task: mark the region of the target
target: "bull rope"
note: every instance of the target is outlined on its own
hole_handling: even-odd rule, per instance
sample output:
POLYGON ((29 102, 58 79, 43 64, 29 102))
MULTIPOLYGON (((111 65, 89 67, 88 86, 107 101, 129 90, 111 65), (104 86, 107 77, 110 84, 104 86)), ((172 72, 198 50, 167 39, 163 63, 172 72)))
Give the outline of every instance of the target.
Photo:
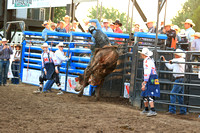
POLYGON ((29 64, 30 52, 31 45, 31 41, 30 40, 29 49, 28 58, 27 71, 26 80, 27 82, 28 74, 29 64))

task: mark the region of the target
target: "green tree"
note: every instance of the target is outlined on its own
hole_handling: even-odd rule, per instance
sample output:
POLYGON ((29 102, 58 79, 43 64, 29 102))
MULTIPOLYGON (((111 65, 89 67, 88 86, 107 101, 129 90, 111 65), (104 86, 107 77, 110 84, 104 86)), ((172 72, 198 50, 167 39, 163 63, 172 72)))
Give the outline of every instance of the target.
MULTIPOLYGON (((120 12, 116 9, 112 7, 113 8, 108 8, 102 7, 102 13, 100 13, 101 10, 99 6, 98 10, 98 19, 99 21, 101 16, 101 20, 106 19, 111 20, 109 21, 115 22, 116 19, 119 19, 122 24, 122 29, 125 34, 126 29, 127 17, 127 16, 125 12, 120 13, 122 12, 120 12)), ((95 7, 93 7, 89 9, 89 13, 88 17, 92 19, 95 19, 97 16, 96 17, 97 11, 97 6, 95 7)), ((130 31, 130 26, 131 20, 129 17, 128 24, 128 34, 130 31)))
POLYGON ((182 9, 179 11, 178 10, 178 15, 176 16, 172 19, 172 23, 177 25, 181 28, 184 28, 184 24, 183 26, 182 22, 185 22, 186 19, 194 19, 193 16, 194 14, 195 16, 195 12, 194 11, 198 8, 200 1, 200 0, 189 0, 185 2, 182 9))
POLYGON ((54 17, 53 21, 55 22, 63 20, 63 18, 66 14, 66 7, 55 7, 54 10, 54 17))
POLYGON ((195 11, 194 9, 194 13, 192 17, 193 22, 197 25, 194 26, 195 31, 196 31, 200 32, 200 22, 199 24, 200 18, 200 5, 195 11))

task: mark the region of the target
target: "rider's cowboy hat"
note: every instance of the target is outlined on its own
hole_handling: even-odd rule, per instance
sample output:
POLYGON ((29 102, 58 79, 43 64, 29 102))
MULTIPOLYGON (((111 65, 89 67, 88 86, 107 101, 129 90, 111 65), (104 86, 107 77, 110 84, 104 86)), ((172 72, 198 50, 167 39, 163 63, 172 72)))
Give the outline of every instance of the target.
POLYGON ((112 24, 116 24, 114 25, 119 24, 117 25, 122 26, 122 22, 121 24, 119 20, 117 20, 112 24))
POLYGON ((46 43, 43 43, 43 45, 41 45, 42 50, 45 46, 46 47, 48 48, 50 46, 46 43))
POLYGON ((62 43, 64 42, 59 42, 59 44, 55 46, 58 48, 59 47, 63 47, 66 46, 62 43))
POLYGON ((154 53, 147 48, 145 47, 141 50, 143 51, 138 51, 138 53, 148 56, 152 56, 153 54, 154 53))
POLYGON ((194 37, 199 37, 200 39, 200 32, 197 32, 193 35, 190 36, 194 37))
POLYGON ((42 25, 44 27, 46 26, 44 25, 50 24, 46 21, 44 21, 42 25))
POLYGON ((5 38, 4 38, 0 41, 3 42, 8 42, 10 41, 5 38))
POLYGON ((187 23, 193 25, 191 26, 195 26, 195 25, 191 19, 187 19, 184 23, 183 21, 183 24, 187 23))
POLYGON ((175 52, 180 52, 180 53, 173 53, 181 57, 183 57, 183 58, 185 57, 185 53, 183 53, 184 51, 180 49, 176 49, 176 51, 175 52), (182 53, 181 52, 182 52, 182 53))

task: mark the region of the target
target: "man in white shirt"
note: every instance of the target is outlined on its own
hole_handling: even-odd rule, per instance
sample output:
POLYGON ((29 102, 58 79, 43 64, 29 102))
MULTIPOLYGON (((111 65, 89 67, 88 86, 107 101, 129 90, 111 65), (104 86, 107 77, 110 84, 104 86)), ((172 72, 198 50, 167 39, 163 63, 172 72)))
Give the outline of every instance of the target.
MULTIPOLYGON (((175 83, 183 83, 184 81, 184 74, 182 73, 185 73, 185 64, 178 63, 179 62, 185 62, 185 58, 184 60, 185 55, 181 49, 177 49, 176 52, 178 52, 174 54, 175 58, 169 61, 169 63, 165 63, 166 67, 171 70, 173 70, 174 74, 173 75, 175 79, 175 83), (173 63, 173 62, 177 62, 177 63, 173 63)), ((184 94, 184 89, 182 85, 174 84, 174 85, 170 93, 175 93, 184 94)), ((183 96, 177 95, 170 95, 170 102, 175 104, 176 102, 176 97, 178 100, 179 104, 183 104, 184 102, 183 96)), ((176 106, 174 105, 169 105, 169 110, 168 114, 176 114, 176 106)), ((188 112, 186 112, 186 108, 184 107, 180 107, 180 114, 184 115, 188 112)), ((164 62, 165 61, 166 61, 164 56, 162 56, 164 62)))
MULTIPOLYGON (((65 61, 68 61, 70 59, 68 58, 64 55, 63 49, 64 45, 63 42, 61 42, 56 46, 58 49, 55 53, 55 61, 54 59, 55 69, 56 74, 55 77, 56 75, 56 80, 59 80, 59 73, 61 64, 65 61)), ((56 94, 59 94, 57 95, 63 94, 62 90, 60 89, 59 88, 60 92, 56 94)))

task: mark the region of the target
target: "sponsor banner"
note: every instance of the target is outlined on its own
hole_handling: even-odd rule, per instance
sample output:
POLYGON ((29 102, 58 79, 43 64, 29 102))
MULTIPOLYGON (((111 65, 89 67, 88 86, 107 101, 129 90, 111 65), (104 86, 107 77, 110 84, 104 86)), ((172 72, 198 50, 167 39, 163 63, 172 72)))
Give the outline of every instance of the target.
POLYGON ((124 83, 124 98, 129 98, 129 91, 130 83, 124 83))
POLYGON ((8 0, 7 7, 9 9, 15 9, 30 8, 35 8, 50 7, 50 6, 53 7, 62 7, 68 5, 66 4, 71 4, 71 0, 8 0))
MULTIPOLYGON (((76 86, 78 83, 77 81, 76 83, 75 77, 68 77, 67 86, 67 92, 73 93, 77 93, 75 94, 79 93, 74 90, 76 86)), ((85 95, 89 96, 90 94, 89 90, 90 92, 90 85, 88 85, 88 86, 84 88, 84 92, 83 95, 85 95)))
MULTIPOLYGON (((67 4, 71 4, 72 1, 70 0, 6 0, 8 1, 7 5, 7 9, 15 9, 30 8, 36 8, 51 7, 63 7, 67 5, 67 4)), ((74 3, 85 2, 89 2, 98 1, 96 0, 74 0, 74 3)))

